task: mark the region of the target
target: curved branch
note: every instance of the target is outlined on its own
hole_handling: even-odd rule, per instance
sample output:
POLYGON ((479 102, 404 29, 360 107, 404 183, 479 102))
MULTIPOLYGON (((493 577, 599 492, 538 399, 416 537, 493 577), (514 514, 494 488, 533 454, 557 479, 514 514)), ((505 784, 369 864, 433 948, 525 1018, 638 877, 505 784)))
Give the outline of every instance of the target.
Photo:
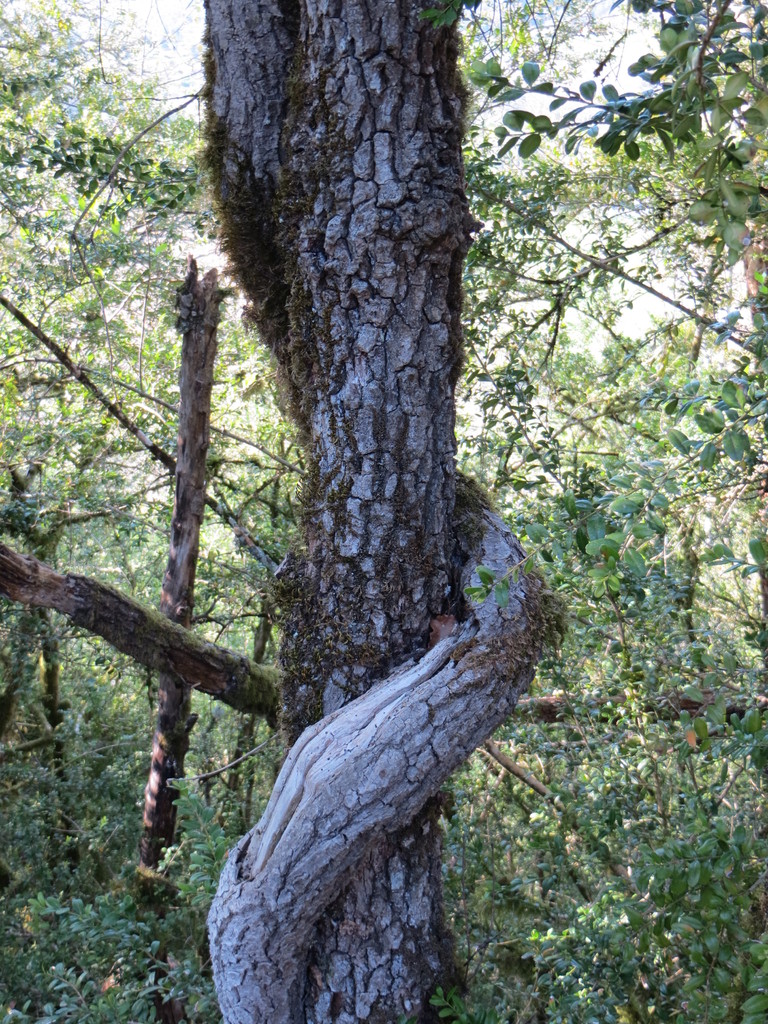
MULTIPOLYGON (((349 873, 380 836, 406 826, 453 771, 512 711, 520 695, 530 683, 541 648, 542 623, 538 597, 540 581, 528 575, 510 588, 509 604, 504 610, 491 601, 473 607, 470 618, 417 662, 409 662, 364 695, 304 731, 287 758, 261 822, 230 853, 209 918, 214 975, 226 1024, 292 1020, 301 998, 306 956, 314 924, 343 888, 349 873)), ((485 535, 478 559, 500 577, 525 557, 520 545, 498 518, 485 512, 485 535)), ((470 584, 475 569, 467 568, 463 584, 470 584)))

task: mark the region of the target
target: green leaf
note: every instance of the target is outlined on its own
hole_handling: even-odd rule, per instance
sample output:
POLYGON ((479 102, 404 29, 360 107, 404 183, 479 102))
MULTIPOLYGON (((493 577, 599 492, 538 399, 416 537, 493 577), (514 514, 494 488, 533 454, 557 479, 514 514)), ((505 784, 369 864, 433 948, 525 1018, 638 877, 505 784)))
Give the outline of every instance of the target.
POLYGON ((481 564, 477 566, 476 571, 478 576, 483 584, 487 586, 493 586, 495 578, 493 571, 481 564))
POLYGON ((585 100, 591 102, 595 95, 596 91, 596 83, 593 81, 588 81, 581 84, 579 88, 580 93, 585 100))
POLYGON ((536 62, 528 61, 523 64, 521 69, 522 77, 528 85, 533 85, 540 73, 540 67, 536 62))
POLYGON ((699 458, 700 464, 703 469, 712 469, 716 462, 718 454, 716 446, 709 441, 699 452, 699 458))
POLYGON ((761 993, 754 996, 752 996, 745 1001, 741 1008, 743 1012, 752 1013, 761 1012, 768 1009, 768 994, 761 993))
POLYGON ((538 523, 528 523, 525 528, 526 537, 534 543, 539 544, 549 540, 549 534, 546 528, 542 525, 538 523))
POLYGON ((721 396, 723 401, 731 408, 742 408, 745 400, 742 390, 732 381, 726 381, 721 388, 721 396))
POLYGON ((768 559, 768 541, 763 538, 753 538, 749 540, 749 550, 752 557, 758 565, 764 565, 768 559))
POLYGON ((708 409, 695 414, 694 418, 697 424, 703 432, 711 434, 716 434, 722 431, 725 425, 724 417, 720 411, 716 409, 708 409))
POLYGON ((738 97, 741 93, 749 84, 749 77, 748 73, 742 71, 729 76, 724 85, 722 93, 724 99, 730 100, 738 97))
POLYGON ((586 553, 593 555, 601 555, 606 558, 616 557, 619 552, 619 545, 616 540, 609 537, 605 537, 591 541, 587 544, 586 553))
POLYGON ((712 223, 717 217, 719 210, 717 206, 706 200, 698 200, 692 204, 689 210, 689 215, 692 220, 697 223, 706 224, 712 223))
POLYGON ((606 533, 606 525, 605 520, 600 514, 593 514, 587 521, 587 531, 590 540, 598 539, 604 537, 606 533))
POLYGON ((664 52, 668 53, 677 45, 678 35, 677 31, 671 27, 666 27, 660 32, 659 40, 661 47, 664 52))
POLYGON ((611 501, 610 508, 619 515, 630 515, 635 513, 642 506, 643 502, 639 500, 626 496, 620 496, 611 501))
POLYGON ((494 589, 494 594, 497 605, 501 608, 507 608, 509 603, 509 582, 506 578, 497 583, 494 589))
POLYGON ((647 566, 644 558, 639 552, 633 549, 629 549, 624 553, 623 560, 632 573, 639 578, 644 578, 647 573, 647 566))
POLYGON ((525 159, 531 156, 539 147, 542 140, 540 135, 536 134, 532 134, 525 137, 520 144, 519 149, 520 156, 525 159))
POLYGON ((503 118, 503 123, 508 127, 514 131, 522 131, 526 122, 531 117, 527 112, 519 110, 513 110, 506 113, 503 118))
POLYGON ((656 124, 655 131, 657 136, 663 144, 668 156, 672 159, 674 159, 675 153, 675 146, 670 136, 667 132, 657 125, 656 124))
POLYGON ((677 429, 672 428, 668 432, 668 437, 672 445, 683 454, 688 454, 691 445, 690 441, 684 433, 677 429))
POLYGON ((750 708, 745 714, 742 720, 742 729, 748 734, 756 734, 760 729, 762 725, 762 717, 758 708, 750 708))
POLYGON ((735 462, 741 461, 750 451, 750 444, 748 436, 741 429, 735 428, 723 434, 723 449, 728 456, 735 462))
POLYGON ((743 250, 744 246, 748 244, 750 239, 749 231, 744 223, 737 221, 731 221, 725 225, 722 233, 722 237, 728 247, 735 250, 739 253, 743 250))
POLYGON ((727 210, 729 214, 743 222, 748 214, 751 202, 751 198, 749 194, 742 190, 737 190, 728 179, 722 178, 719 184, 719 189, 723 199, 724 206, 727 210))
POLYGON ((768 113, 758 105, 747 108, 741 115, 747 124, 756 129, 763 129, 768 123, 768 113))
POLYGON ((645 925, 645 920, 642 914, 630 907, 626 907, 625 912, 630 926, 636 931, 645 925))

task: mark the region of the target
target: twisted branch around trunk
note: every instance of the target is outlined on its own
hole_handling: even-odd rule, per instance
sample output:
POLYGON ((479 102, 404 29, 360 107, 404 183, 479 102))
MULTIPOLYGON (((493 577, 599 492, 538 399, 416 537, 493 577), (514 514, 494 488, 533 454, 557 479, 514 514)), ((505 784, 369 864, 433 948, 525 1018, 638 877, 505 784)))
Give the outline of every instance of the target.
MULTIPOLYGON (((226 1024, 283 1023, 298 1021, 307 952, 314 924, 343 889, 351 871, 381 835, 403 828, 438 790, 448 776, 512 712, 519 696, 531 682, 540 651, 543 627, 537 578, 523 576, 510 586, 509 607, 502 609, 491 599, 473 609, 470 617, 417 662, 408 662, 367 693, 305 730, 289 753, 261 822, 230 851, 209 917, 210 940, 217 991, 226 1024)), ((498 518, 486 511, 482 547, 465 570, 463 586, 479 583, 473 569, 479 560, 499 577, 525 557, 519 543, 498 518)))

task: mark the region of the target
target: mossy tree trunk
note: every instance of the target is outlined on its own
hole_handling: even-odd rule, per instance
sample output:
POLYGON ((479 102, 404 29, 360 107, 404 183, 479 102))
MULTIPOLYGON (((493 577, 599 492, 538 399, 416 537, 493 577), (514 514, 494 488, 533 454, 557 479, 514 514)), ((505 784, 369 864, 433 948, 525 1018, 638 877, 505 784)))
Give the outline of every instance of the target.
MULTIPOLYGON (((33 557, 53 561, 67 520, 65 516, 59 513, 41 512, 39 496, 34 494, 33 487, 44 469, 40 464, 22 469, 18 467, 11 470, 10 502, 6 509, 4 526, 8 532, 18 537, 33 557)), ((38 607, 23 611, 21 619, 29 634, 27 647, 36 648, 30 638, 35 637, 37 642, 37 662, 42 712, 49 731, 54 733, 63 720, 60 704, 60 648, 59 639, 49 609, 38 607)), ((11 673, 7 691, 0 699, 0 705, 5 705, 11 715, 4 724, 0 714, 0 736, 12 725, 12 713, 25 672, 19 664, 11 673)), ((54 762, 59 770, 63 752, 60 737, 54 737, 54 762)), ((29 656, 20 650, 15 657, 25 661, 29 656)))
MULTIPOLYGON (((461 273, 472 226, 465 195, 461 154, 462 86, 457 70, 455 29, 437 29, 419 15, 429 4, 375 0, 208 0, 208 151, 225 247, 251 303, 251 317, 276 357, 284 388, 306 444, 309 469, 303 492, 305 548, 282 565, 275 594, 282 613, 283 725, 296 751, 314 736, 334 770, 349 772, 349 759, 336 750, 341 721, 355 731, 358 700, 400 684, 396 667, 425 662, 431 623, 438 617, 463 618, 460 579, 468 549, 456 527, 454 390, 461 368, 461 273), (312 725, 326 716, 332 736, 312 725)), ((452 945, 442 916, 440 835, 431 801, 445 773, 466 755, 466 737, 491 729, 530 677, 538 643, 519 638, 533 623, 522 610, 535 588, 520 584, 514 658, 503 643, 487 663, 510 667, 507 694, 464 735, 432 741, 431 730, 449 729, 438 713, 417 732, 441 770, 421 773, 402 751, 384 745, 378 781, 385 792, 396 760, 415 791, 392 800, 391 814, 324 818, 330 845, 343 839, 344 853, 307 868, 298 852, 324 849, 316 824, 291 817, 297 841, 281 846, 286 811, 302 805, 307 765, 299 755, 276 789, 274 837, 257 842, 248 836, 221 888, 211 919, 213 958, 226 1021, 392 1021, 401 1013, 427 1019, 429 994, 453 972, 452 945), (290 913, 272 905, 271 867, 290 913)), ((354 806, 360 777, 338 785, 354 806)), ((510 538, 499 544, 513 561, 522 554, 510 538)), ((414 727, 403 719, 403 750, 414 727)), ((362 779, 377 758, 374 743, 362 779)))

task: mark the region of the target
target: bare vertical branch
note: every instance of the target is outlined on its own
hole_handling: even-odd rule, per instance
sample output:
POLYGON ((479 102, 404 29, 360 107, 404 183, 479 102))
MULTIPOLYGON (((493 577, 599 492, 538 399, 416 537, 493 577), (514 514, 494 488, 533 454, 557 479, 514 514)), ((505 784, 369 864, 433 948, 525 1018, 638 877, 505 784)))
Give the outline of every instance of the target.
MULTIPOLYGON (((171 529, 169 557, 163 581, 160 606, 164 616, 189 629, 194 601, 194 589, 201 526, 204 513, 206 458, 210 440, 210 408, 221 296, 217 282, 217 270, 211 270, 200 281, 195 260, 189 256, 185 281, 178 298, 179 327, 183 334, 181 362, 178 449, 175 474, 176 486, 171 529)), ((174 674, 160 673, 157 724, 153 742, 152 763, 145 793, 144 830, 140 846, 140 869, 156 870, 163 850, 173 842, 176 816, 174 804, 176 792, 169 784, 171 779, 182 777, 193 719, 190 715, 191 688, 174 674)))

